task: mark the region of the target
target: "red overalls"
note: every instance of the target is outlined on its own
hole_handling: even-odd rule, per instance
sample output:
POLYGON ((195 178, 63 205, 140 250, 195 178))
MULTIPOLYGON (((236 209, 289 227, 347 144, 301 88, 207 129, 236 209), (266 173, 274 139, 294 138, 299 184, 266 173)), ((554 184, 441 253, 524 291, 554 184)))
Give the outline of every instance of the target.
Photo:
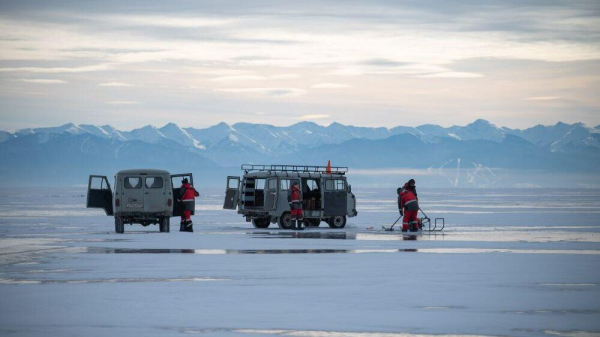
POLYGON ((302 199, 302 195, 298 187, 298 185, 293 185, 290 199, 291 219, 293 221, 297 220, 301 221, 303 220, 302 199))
POLYGON ((415 195, 412 191, 408 190, 404 190, 400 193, 401 197, 400 207, 404 209, 404 213, 402 230, 404 231, 409 229, 409 227, 412 228, 419 229, 419 223, 418 214, 419 208, 417 199, 415 195))
POLYGON ((184 192, 181 198, 183 209, 181 217, 181 221, 182 227, 180 230, 185 231, 193 231, 193 225, 191 219, 191 214, 195 206, 195 197, 199 196, 199 193, 188 183, 183 183, 180 190, 184 192))

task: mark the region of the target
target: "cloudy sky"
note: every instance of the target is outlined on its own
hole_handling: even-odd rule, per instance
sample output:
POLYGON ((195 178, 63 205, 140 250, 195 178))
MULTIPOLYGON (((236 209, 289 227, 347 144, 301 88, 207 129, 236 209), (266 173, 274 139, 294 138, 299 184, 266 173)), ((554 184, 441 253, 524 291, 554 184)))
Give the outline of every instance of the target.
POLYGON ((418 125, 422 124, 463 125, 481 117, 502 126, 517 127, 580 121, 592 126, 600 124, 600 1, 463 0, 357 1, 152 1, 23 1, 0 1, 0 128, 5 129, 73 123, 110 124, 123 129, 176 122, 182 126, 206 127, 222 121, 287 125, 306 120, 324 124, 335 122, 367 126, 418 125))

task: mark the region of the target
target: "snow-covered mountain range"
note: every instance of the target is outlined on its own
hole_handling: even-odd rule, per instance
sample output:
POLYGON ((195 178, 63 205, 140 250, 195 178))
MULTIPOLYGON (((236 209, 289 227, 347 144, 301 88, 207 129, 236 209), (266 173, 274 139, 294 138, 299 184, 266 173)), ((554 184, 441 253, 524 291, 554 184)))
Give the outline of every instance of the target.
POLYGON ((482 119, 464 126, 443 127, 431 124, 414 127, 399 126, 391 128, 358 127, 334 123, 328 126, 305 122, 283 127, 261 124, 238 123, 231 125, 222 123, 206 128, 181 127, 172 123, 159 128, 151 125, 129 131, 119 130, 109 125, 96 126, 68 124, 56 127, 22 129, 12 132, 0 131, 0 176, 8 179, 12 176, 37 176, 41 173, 68 178, 76 175, 80 180, 87 174, 103 169, 112 172, 127 167, 162 167, 173 171, 199 169, 217 171, 221 168, 236 167, 243 163, 325 164, 328 159, 334 160, 336 165, 346 165, 356 168, 435 168, 462 161, 466 166, 569 172, 594 172, 600 164, 600 125, 592 128, 581 123, 571 124, 559 123, 549 126, 539 125, 522 130, 496 126, 482 119))
POLYGON ((100 126, 67 124, 56 127, 20 129, 15 132, 0 131, 0 143, 14 138, 36 134, 40 135, 63 134, 78 135, 89 134, 97 137, 121 141, 137 140, 152 144, 158 144, 170 141, 205 152, 210 157, 211 150, 219 150, 234 147, 247 149, 247 151, 276 156, 327 144, 337 144, 353 139, 368 139, 373 140, 382 139, 401 134, 411 134, 428 143, 438 143, 444 139, 451 138, 461 141, 486 140, 500 143, 509 135, 515 135, 541 148, 547 149, 552 152, 575 152, 587 149, 600 149, 600 125, 592 128, 581 123, 567 124, 560 122, 551 126, 539 125, 522 130, 496 126, 485 120, 479 119, 465 126, 442 127, 430 124, 413 127, 400 126, 389 128, 356 127, 334 123, 328 126, 323 126, 309 122, 303 122, 284 127, 261 124, 238 123, 231 125, 222 123, 203 129, 189 127, 185 129, 171 122, 160 128, 150 125, 129 131, 121 131, 109 125, 100 126))

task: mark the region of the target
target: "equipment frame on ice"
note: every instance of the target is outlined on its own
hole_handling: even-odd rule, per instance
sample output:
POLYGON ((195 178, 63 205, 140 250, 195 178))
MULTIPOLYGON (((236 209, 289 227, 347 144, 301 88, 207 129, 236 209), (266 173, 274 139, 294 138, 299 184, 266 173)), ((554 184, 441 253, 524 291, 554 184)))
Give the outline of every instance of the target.
POLYGON ((295 165, 261 165, 243 164, 240 169, 244 172, 243 177, 235 176, 227 176, 226 194, 223 209, 235 210, 246 217, 246 221, 251 222, 255 228, 268 228, 271 223, 277 223, 280 229, 292 229, 293 224, 290 218, 290 209, 288 197, 288 191, 294 181, 299 181, 303 196, 303 213, 305 226, 318 227, 321 221, 326 221, 331 228, 345 228, 347 217, 353 217, 357 215, 356 206, 356 199, 346 178, 348 167, 342 167, 295 165))
MULTIPOLYGON (((419 210, 423 215, 424 216, 420 218, 421 230, 421 231, 434 232, 442 232, 445 226, 445 218, 435 218, 434 221, 434 226, 435 227, 431 228, 431 219, 427 216, 423 210, 419 208, 419 210), (441 227, 437 229, 438 223, 439 220, 441 227), (424 230, 424 228, 427 224, 428 228, 424 230)), ((381 227, 386 231, 394 231, 394 227, 398 221, 402 218, 402 214, 392 225, 392 226, 388 228, 384 226, 381 227)))

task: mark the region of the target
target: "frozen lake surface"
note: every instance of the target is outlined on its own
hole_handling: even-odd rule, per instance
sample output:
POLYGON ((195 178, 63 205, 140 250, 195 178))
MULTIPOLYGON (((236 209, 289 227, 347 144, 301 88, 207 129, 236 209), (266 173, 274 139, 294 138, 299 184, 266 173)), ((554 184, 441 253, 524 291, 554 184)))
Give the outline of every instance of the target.
POLYGON ((524 190, 419 190, 421 206, 431 218, 446 217, 445 232, 404 237, 400 232, 384 232, 381 227, 390 225, 398 217, 394 189, 356 189, 358 217, 349 219, 345 230, 330 230, 323 222, 320 228, 301 232, 279 231, 274 224, 267 230, 255 229, 235 212, 222 210, 223 190, 200 189, 194 234, 177 232, 179 219, 172 218, 172 233, 159 233, 157 226, 126 226, 124 235, 115 234, 113 218, 105 216, 102 210, 86 210, 84 189, 0 189, 0 334, 15 336, 181 336, 191 334, 211 336, 410 336, 437 335, 530 336, 600 336, 600 190, 524 190))

